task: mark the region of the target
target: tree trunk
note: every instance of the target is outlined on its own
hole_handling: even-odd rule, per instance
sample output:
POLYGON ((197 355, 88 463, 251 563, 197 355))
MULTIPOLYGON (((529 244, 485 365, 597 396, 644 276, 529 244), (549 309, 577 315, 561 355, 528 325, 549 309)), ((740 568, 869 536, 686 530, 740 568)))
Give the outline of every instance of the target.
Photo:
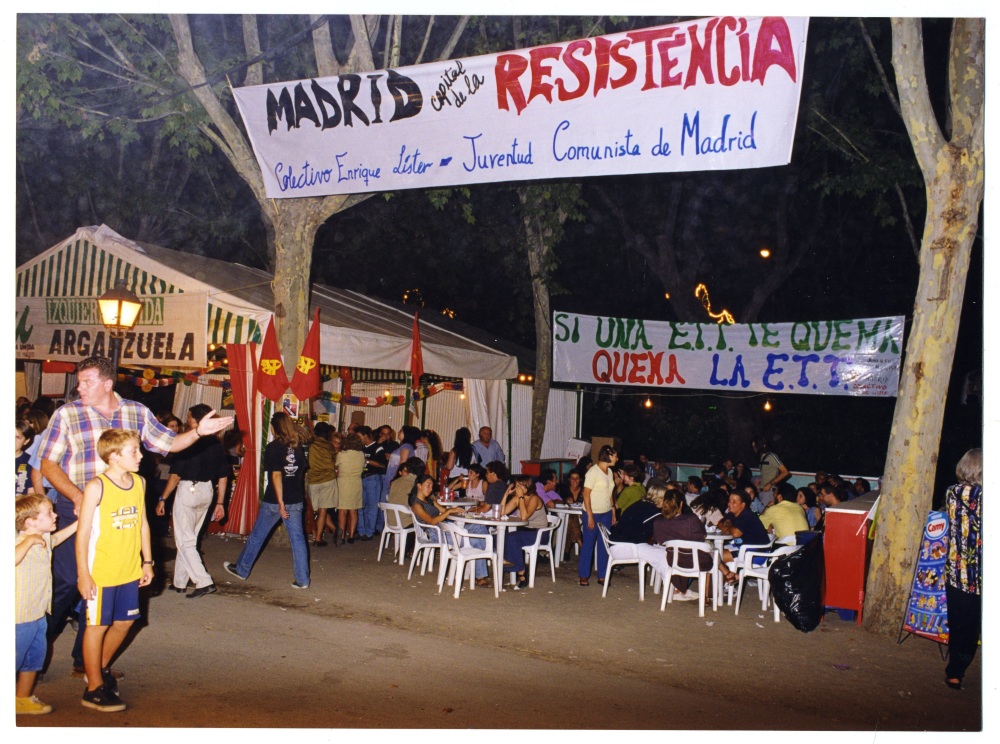
POLYGON ((549 284, 551 275, 556 263, 553 248, 563 237, 565 221, 578 213, 580 188, 578 184, 566 183, 557 185, 539 185, 520 186, 516 189, 521 208, 521 214, 532 289, 536 335, 536 365, 533 395, 530 458, 540 459, 544 437, 551 380, 552 335, 549 284))
POLYGON ((905 614, 925 520, 931 504, 944 410, 959 326, 972 244, 978 230, 978 215, 983 193, 984 157, 983 121, 984 27, 983 20, 956 19, 952 34, 950 85, 953 131, 949 142, 940 131, 929 100, 925 75, 920 19, 893 19, 893 63, 905 122, 926 182, 927 213, 920 251, 920 273, 913 318, 889 444, 869 574, 864 617, 865 629, 896 638, 905 614))
POLYGON ((547 417, 547 411, 551 382, 552 335, 550 299, 547 277, 547 273, 544 269, 547 247, 539 231, 532 226, 532 220, 525 218, 525 227, 527 239, 527 250, 533 298, 536 339, 536 362, 532 404, 530 454, 531 459, 540 459, 547 417))
POLYGON ((272 285, 278 342, 289 377, 297 361, 307 334, 309 319, 309 294, 312 256, 316 233, 331 212, 322 198, 281 200, 273 208, 274 246, 274 278, 272 285))

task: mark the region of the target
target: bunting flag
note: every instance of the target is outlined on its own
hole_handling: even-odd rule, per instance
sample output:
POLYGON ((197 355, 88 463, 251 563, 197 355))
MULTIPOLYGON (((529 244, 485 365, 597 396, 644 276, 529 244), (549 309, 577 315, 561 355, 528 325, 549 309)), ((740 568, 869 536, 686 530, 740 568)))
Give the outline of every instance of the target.
POLYGON ((411 345, 410 362, 410 368, 412 380, 412 386, 414 390, 420 389, 419 381, 424 372, 422 358, 422 350, 419 331, 418 316, 418 311, 414 313, 413 330, 413 336, 411 345))
POLYGON ((319 395, 321 390, 319 360, 320 356, 320 332, 319 309, 317 306, 314 313, 314 317, 290 383, 291 391, 301 402, 319 395))
POLYGON ((272 315, 264 337, 259 365, 259 373, 257 381, 259 394, 270 400, 277 402, 288 389, 289 384, 276 338, 274 316, 272 315))

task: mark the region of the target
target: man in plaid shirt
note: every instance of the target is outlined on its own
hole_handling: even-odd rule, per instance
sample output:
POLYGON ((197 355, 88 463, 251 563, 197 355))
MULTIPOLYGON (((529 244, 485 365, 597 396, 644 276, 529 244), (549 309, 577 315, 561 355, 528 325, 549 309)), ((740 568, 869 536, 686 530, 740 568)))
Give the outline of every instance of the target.
MULTIPOLYGON (((56 505, 60 526, 67 526, 76 522, 85 484, 106 469, 106 465, 97 454, 97 441, 106 429, 138 430, 143 444, 148 450, 160 454, 184 450, 203 436, 213 435, 230 424, 232 419, 214 417, 214 411, 207 414, 193 430, 177 435, 159 423, 147 407, 139 403, 122 399, 113 389, 117 375, 113 363, 105 357, 88 357, 80 362, 77 369, 79 400, 65 405, 56 410, 38 448, 42 474, 59 494, 56 505)), ((50 641, 56 636, 65 615, 79 603, 74 535, 53 550, 53 597, 49 631, 50 641)), ((83 677, 82 639, 85 623, 81 621, 73 650, 73 675, 83 677)))

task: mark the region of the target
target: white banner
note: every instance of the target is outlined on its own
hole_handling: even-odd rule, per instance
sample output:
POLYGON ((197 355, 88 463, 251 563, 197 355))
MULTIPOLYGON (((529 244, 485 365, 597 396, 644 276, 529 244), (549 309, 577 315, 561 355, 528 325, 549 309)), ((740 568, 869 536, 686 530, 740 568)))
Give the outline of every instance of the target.
POLYGON ((897 394, 904 325, 903 317, 783 323, 758 323, 729 325, 654 321, 554 312, 553 381, 638 386, 780 393, 893 397, 897 394))
POLYGON ((801 88, 808 19, 789 17, 746 18, 725 16, 419 66, 239 88, 233 92, 262 172, 268 198, 283 198, 435 187, 476 183, 635 173, 754 168, 786 164, 790 161, 801 88))
MULTIPOLYGON (((143 307, 134 330, 122 339, 121 358, 122 365, 142 365, 172 367, 205 367, 207 359, 207 296, 204 292, 140 297, 143 307)), ((17 326, 15 332, 16 358, 77 362, 89 356, 108 356, 110 352, 108 334, 101 321, 97 300, 93 297, 59 297, 55 298, 16 298, 17 326)))

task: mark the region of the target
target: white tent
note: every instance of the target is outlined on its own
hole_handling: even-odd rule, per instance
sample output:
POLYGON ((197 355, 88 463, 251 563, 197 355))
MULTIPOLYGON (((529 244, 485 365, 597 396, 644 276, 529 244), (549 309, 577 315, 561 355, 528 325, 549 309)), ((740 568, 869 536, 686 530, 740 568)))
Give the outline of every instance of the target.
MULTIPOLYGON (((274 305, 269 272, 126 239, 106 226, 84 227, 16 269, 17 359, 77 361, 94 353, 106 353, 105 332, 96 315, 95 299, 121 279, 145 302, 142 317, 122 350, 122 365, 193 371, 206 368, 208 344, 260 342, 274 305)), ((530 428, 530 395, 510 396, 510 380, 518 375, 518 359, 509 343, 444 317, 421 314, 420 328, 425 374, 463 379, 466 396, 441 394, 425 401, 425 426, 439 430, 447 439, 457 426, 491 425, 516 472, 518 461, 527 457, 527 432, 530 428)), ((355 292, 314 284, 311 293, 312 308, 321 308, 321 364, 374 370, 409 371, 413 310, 355 292)), ((577 394, 554 390, 543 457, 562 456, 568 434, 576 429, 577 394)), ((216 407, 221 390, 199 386, 179 387, 175 413, 202 399, 216 407)), ((37 364, 26 366, 26 393, 32 398, 38 395, 41 375, 37 364)), ((372 414, 369 423, 403 423, 399 406, 372 414)), ((362 390, 366 384, 378 395, 387 385, 374 381, 355 385, 362 390)), ((339 380, 325 387, 339 391, 339 380)))
MULTIPOLYGON (((121 279, 144 301, 154 298, 163 302, 140 318, 132 348, 123 351, 122 364, 157 364, 180 368, 201 368, 206 348, 192 348, 192 354, 180 355, 181 333, 190 334, 194 344, 258 341, 274 306, 270 274, 262 270, 129 240, 105 226, 84 228, 17 268, 17 313, 28 312, 23 325, 34 329, 33 336, 18 344, 17 358, 75 361, 88 356, 101 329, 93 300, 121 279), (172 348, 154 334, 174 332, 172 348), (80 344, 81 329, 89 342, 80 344), (67 329, 74 343, 66 345, 67 329)), ((357 293, 316 284, 312 288, 312 306, 321 308, 321 364, 389 370, 408 370, 413 311, 357 293)), ((508 379, 518 376, 517 358, 448 328, 432 319, 420 318, 424 369, 426 374, 477 379, 508 379)))

